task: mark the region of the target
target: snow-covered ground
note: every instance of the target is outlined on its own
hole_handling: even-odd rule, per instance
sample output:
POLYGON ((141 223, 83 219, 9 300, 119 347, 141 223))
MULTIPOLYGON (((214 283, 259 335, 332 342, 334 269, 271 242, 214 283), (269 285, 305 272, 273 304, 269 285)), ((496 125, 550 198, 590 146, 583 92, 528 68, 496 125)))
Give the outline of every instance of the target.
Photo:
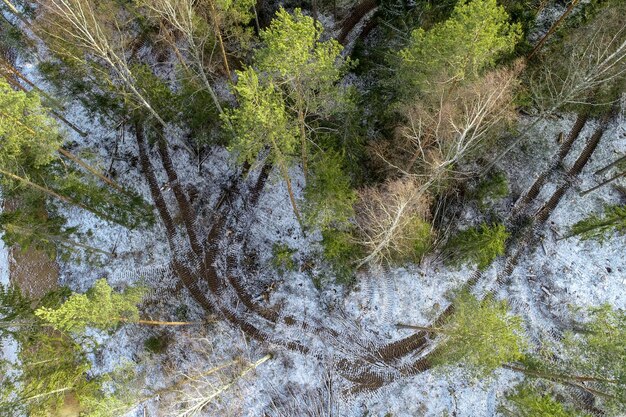
MULTIPOLYGON (((316 264, 309 270, 303 265, 319 256, 319 232, 302 235, 289 205, 285 185, 273 173, 254 212, 239 220, 237 232, 246 231, 248 250, 257 256, 256 263, 261 266, 255 275, 240 278, 258 292, 263 286, 276 283, 266 295, 269 304, 282 306, 283 314, 316 321, 343 322, 363 331, 364 338, 386 343, 408 336, 410 331, 397 329, 395 323, 427 325, 450 303, 446 295, 466 282, 473 270, 447 268, 435 257, 427 258, 420 266, 410 265, 386 270, 378 269, 359 274, 355 286, 349 289, 321 279, 328 271, 316 264), (274 243, 282 243, 295 250, 296 271, 287 271, 280 277, 270 265, 274 243)), ((335 346, 327 346, 320 340, 311 340, 311 347, 319 356, 305 356, 248 340, 240 330, 219 321, 205 326, 161 329, 128 324, 112 334, 93 333, 100 346, 91 357, 94 375, 109 372, 125 361, 135 363, 144 386, 136 391, 141 398, 150 391, 164 389, 187 375, 193 375, 241 356, 252 363, 270 352, 274 356, 226 390, 204 414, 208 416, 280 416, 278 410, 290 395, 294 402, 318 400, 326 375, 340 379, 325 353, 335 346), (156 335, 168 341, 165 353, 147 353, 143 342, 156 335)), ((595 184, 594 171, 623 154, 626 144, 626 120, 620 117, 605 133, 599 147, 575 187, 569 190, 546 224, 541 243, 514 270, 510 286, 500 289, 499 296, 508 300, 527 319, 529 327, 551 327, 551 320, 570 320, 570 306, 592 306, 605 303, 626 310, 626 257, 622 256, 626 236, 616 237, 603 244, 573 238, 558 240, 572 224, 606 205, 621 202, 623 197, 609 186, 581 198, 577 192, 595 184)), ((143 313, 154 319, 173 319, 184 309, 186 321, 204 320, 205 314, 184 289, 180 289, 168 266, 171 255, 162 226, 132 231, 102 221, 79 209, 65 208, 62 213, 84 233, 90 232, 88 244, 117 254, 116 258, 102 257, 98 263, 61 263, 59 283, 81 293, 103 276, 116 286, 144 283, 157 287, 145 304, 143 313)), ((471 380, 458 369, 445 374, 430 371, 399 380, 371 394, 346 397, 335 391, 339 417, 381 416, 444 416, 490 417, 498 415, 497 406, 506 391, 520 382, 520 375, 502 369, 486 380, 471 380)), ((137 154, 131 132, 92 119, 76 104, 70 104, 65 117, 88 132, 86 139, 68 129, 67 136, 81 146, 96 151, 94 164, 108 162, 116 140, 119 159, 115 163, 119 183, 140 192, 150 202, 146 182, 131 157, 137 154)), ((558 149, 556 138, 560 131, 567 133, 574 121, 574 114, 539 123, 518 149, 514 150, 500 168, 507 174, 513 196, 524 192, 558 149)), ((233 173, 233 163, 227 152, 216 147, 202 165, 202 174, 198 175, 197 164, 180 144, 181 131, 166 132, 173 146, 174 163, 184 187, 197 190, 199 210, 206 219, 221 190, 233 173)), ((162 393, 144 401, 127 415, 172 415, 160 408, 171 398, 162 393)), ((570 154, 577 155, 597 124, 590 120, 570 154)), ((0 243, 0 283, 8 282, 7 249, 0 243)), ((45 88, 32 63, 22 62, 19 66, 36 83, 45 88)), ((301 198, 303 181, 300 171, 292 170, 296 196, 301 198)), ((548 10, 544 22, 554 21, 562 10, 548 10)), ((15 345, 6 344, 2 355, 15 356, 15 345)), ((538 198, 546 198, 554 189, 549 184, 538 198)), ((160 185, 166 186, 166 176, 156 169, 160 185)), ((486 272, 487 280, 497 272, 492 269, 486 272)), ((200 221, 198 226, 202 231, 208 226, 200 221)), ((230 381, 210 381, 206 385, 223 383, 230 381)))

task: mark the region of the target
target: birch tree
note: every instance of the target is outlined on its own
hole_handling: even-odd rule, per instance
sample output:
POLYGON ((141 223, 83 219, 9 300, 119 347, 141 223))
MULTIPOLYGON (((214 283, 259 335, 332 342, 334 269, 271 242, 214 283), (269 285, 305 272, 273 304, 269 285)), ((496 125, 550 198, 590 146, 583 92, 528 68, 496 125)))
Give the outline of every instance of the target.
POLYGON ((577 30, 563 41, 555 45, 547 51, 546 59, 531 73, 530 84, 532 95, 541 114, 549 115, 557 110, 570 106, 609 104, 616 99, 626 75, 626 25, 622 18, 626 8, 622 6, 613 6, 607 8, 588 25, 577 30), (616 87, 618 91, 609 91, 616 87), (550 56, 559 57, 551 60, 550 56))
MULTIPOLYGON (((141 3, 157 18, 166 20, 183 38, 185 47, 182 52, 191 61, 191 66, 187 66, 187 61, 180 51, 175 41, 170 42, 184 68, 191 70, 202 83, 203 87, 210 95, 216 108, 220 114, 225 113, 211 83, 211 70, 207 68, 207 63, 211 61, 211 57, 206 55, 210 50, 209 46, 213 39, 213 33, 208 22, 200 17, 197 12, 198 2, 194 0, 173 1, 169 0, 146 0, 141 3)), ((222 41, 221 46, 223 64, 228 68, 228 62, 222 41)), ((206 0, 212 4, 215 0, 206 0)))
POLYGON ((512 68, 506 68, 491 71, 471 82, 448 88, 442 84, 434 89, 429 98, 425 98, 405 107, 404 114, 408 120, 399 130, 391 151, 387 155, 376 149, 377 154, 390 165, 392 169, 404 175, 424 177, 423 182, 429 185, 445 182, 449 176, 454 176, 454 169, 469 156, 476 154, 486 146, 495 134, 510 125, 515 120, 516 114, 513 102, 516 91, 519 86, 518 75, 522 68, 520 64, 512 68))
POLYGON ((80 65, 85 65, 85 61, 92 60, 103 66, 89 66, 93 70, 98 72, 99 76, 109 79, 118 92, 125 94, 140 106, 146 109, 159 124, 166 125, 165 121, 148 100, 145 93, 138 86, 127 57, 124 47, 126 43, 125 35, 122 29, 123 11, 118 9, 111 3, 95 3, 91 0, 36 0, 42 11, 42 17, 38 24, 37 29, 48 42, 53 51, 67 59, 80 65))

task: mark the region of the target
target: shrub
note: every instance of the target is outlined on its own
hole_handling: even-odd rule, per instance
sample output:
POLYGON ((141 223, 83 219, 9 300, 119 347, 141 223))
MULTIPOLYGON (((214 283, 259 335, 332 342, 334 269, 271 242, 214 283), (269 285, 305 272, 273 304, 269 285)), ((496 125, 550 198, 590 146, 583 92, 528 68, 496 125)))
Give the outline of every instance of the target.
POLYGON ((476 189, 475 194, 480 206, 483 206, 490 201, 494 201, 506 197, 509 192, 508 180, 505 174, 501 172, 498 172, 480 181, 476 189))
POLYGON ((167 348, 168 342, 166 335, 160 335, 158 336, 152 336, 145 340, 144 345, 146 350, 152 353, 159 354, 164 353, 167 348))
POLYGON ((285 244, 275 243, 272 248, 272 264, 277 271, 279 275, 283 276, 285 272, 290 271, 294 271, 296 268, 296 263, 293 258, 293 256, 296 250, 290 248, 285 244))

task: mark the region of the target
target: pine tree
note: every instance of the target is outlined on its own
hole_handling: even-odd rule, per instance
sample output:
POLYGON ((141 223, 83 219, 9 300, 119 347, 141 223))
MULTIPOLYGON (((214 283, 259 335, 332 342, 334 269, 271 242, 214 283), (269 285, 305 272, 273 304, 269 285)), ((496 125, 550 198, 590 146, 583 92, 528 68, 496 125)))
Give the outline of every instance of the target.
POLYGON ((297 9, 292 16, 281 8, 269 27, 260 34, 265 45, 255 53, 252 67, 238 73, 238 81, 234 87, 240 106, 230 113, 226 119, 234 128, 234 149, 247 161, 252 161, 264 147, 269 147, 272 162, 276 164, 286 182, 294 212, 302 225, 302 220, 296 201, 287 169, 296 161, 294 157, 298 149, 306 182, 309 169, 309 146, 313 143, 316 124, 341 108, 346 96, 337 84, 344 71, 346 62, 340 57, 341 47, 335 40, 321 41, 322 29, 320 25, 297 9))
POLYGON ((521 37, 521 25, 509 23, 509 17, 504 8, 498 5, 496 0, 462 0, 457 3, 450 18, 427 31, 420 28, 413 31, 408 46, 399 52, 398 81, 401 83, 404 95, 409 98, 417 91, 428 90, 439 82, 461 81, 467 79, 474 79, 485 69, 494 65, 496 59, 512 51, 521 37))
POLYGON ((455 299, 453 312, 441 326, 432 330, 442 335, 442 343, 435 349, 433 362, 437 365, 444 366, 460 364, 471 372, 486 376, 506 363, 516 361, 523 357, 526 344, 522 322, 521 318, 508 313, 508 307, 506 301, 496 301, 490 296, 481 301, 477 299, 471 294, 464 292, 455 299))
POLYGON ((298 143, 297 129, 292 123, 286 111, 284 101, 273 83, 261 83, 258 75, 253 69, 249 68, 244 71, 238 73, 238 81, 234 88, 239 100, 239 107, 229 112, 227 118, 233 124, 235 137, 230 149, 235 151, 241 161, 253 162, 264 149, 269 148, 269 161, 278 167, 281 174, 286 183, 293 210, 299 222, 302 223, 301 216, 296 202, 288 169, 291 164, 293 155, 298 143))
POLYGON ((104 279, 100 279, 84 294, 73 293, 62 305, 57 308, 40 307, 35 311, 35 315, 59 330, 72 333, 82 333, 89 326, 105 330, 110 329, 122 323, 135 323, 155 325, 178 325, 197 324, 189 322, 170 322, 147 320, 140 319, 137 305, 142 299, 147 289, 140 287, 130 287, 122 292, 115 292, 104 279))
POLYGON ((255 53, 254 65, 261 73, 267 73, 274 84, 279 87, 290 114, 295 120, 298 127, 302 168, 306 178, 308 174, 308 143, 311 139, 310 117, 314 116, 323 118, 340 108, 346 97, 343 90, 336 85, 349 64, 340 55, 342 47, 335 39, 321 41, 323 30, 321 25, 310 17, 304 16, 298 8, 292 15, 281 8, 269 27, 261 32, 261 38, 265 45, 255 53))

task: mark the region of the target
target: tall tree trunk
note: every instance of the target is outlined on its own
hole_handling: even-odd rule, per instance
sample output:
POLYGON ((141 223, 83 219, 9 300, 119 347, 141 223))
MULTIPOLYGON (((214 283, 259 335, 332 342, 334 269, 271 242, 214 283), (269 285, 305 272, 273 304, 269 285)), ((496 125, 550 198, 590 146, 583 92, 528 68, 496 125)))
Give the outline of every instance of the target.
POLYGON ((0 168, 0 174, 22 183, 46 194, 59 200, 64 202, 81 208, 88 211, 105 220, 117 223, 115 219, 104 213, 102 213, 79 202, 73 200, 54 191, 50 189, 35 183, 27 179, 0 168))
POLYGON ((626 171, 619 173, 595 186, 580 193, 580 196, 584 196, 620 178, 626 176, 626 171))
POLYGON ((300 130, 301 142, 301 152, 302 164, 305 181, 305 183, 308 183, 308 169, 307 140, 305 128, 305 124, 304 113, 300 107, 298 110, 298 118, 300 130))
MULTIPOLYGON (((0 63, 8 72, 12 74, 17 78, 24 82, 33 89, 37 91, 37 93, 43 96, 47 99, 51 101, 60 111, 65 111, 65 106, 63 106, 61 102, 39 88, 25 76, 16 68, 9 62, 1 57, 0 58, 0 63)), ((8 80, 7 76, 4 77, 8 80)), ((21 89, 25 91, 22 87, 21 89)))
POLYGON ((214 0, 209 0, 209 4, 211 8, 212 14, 212 22, 214 27, 214 31, 217 36, 220 47, 222 58, 226 72, 230 81, 234 82, 230 69, 229 64, 220 26, 220 16, 218 12, 215 7, 214 0))
POLYGON ((58 152, 62 155, 73 161, 86 170, 113 188, 128 196, 133 196, 130 192, 121 187, 119 184, 105 176, 93 167, 88 164, 84 161, 72 153, 63 148, 59 148, 58 152))
POLYGON ((304 227, 300 212, 297 206, 294 194, 293 192, 291 180, 289 175, 288 170, 283 161, 279 161, 279 167, 282 175, 286 183, 289 196, 293 211, 300 226, 304 234, 304 227))
MULTIPOLYGON (((82 248, 86 250, 114 257, 116 254, 88 245, 84 244, 68 239, 57 236, 46 234, 46 237, 53 241, 63 244, 67 246, 78 247, 82 248)), ((6 227, 7 230, 10 230, 11 228, 19 230, 23 232, 33 232, 33 229, 19 226, 9 223, 6 227)))
POLYGON ((563 14, 559 18, 550 28, 546 34, 539 40, 531 52, 528 56, 528 60, 532 59, 551 35, 554 33, 564 20, 572 11, 577 4, 578 4, 580 0, 572 0, 570 4, 563 14))

